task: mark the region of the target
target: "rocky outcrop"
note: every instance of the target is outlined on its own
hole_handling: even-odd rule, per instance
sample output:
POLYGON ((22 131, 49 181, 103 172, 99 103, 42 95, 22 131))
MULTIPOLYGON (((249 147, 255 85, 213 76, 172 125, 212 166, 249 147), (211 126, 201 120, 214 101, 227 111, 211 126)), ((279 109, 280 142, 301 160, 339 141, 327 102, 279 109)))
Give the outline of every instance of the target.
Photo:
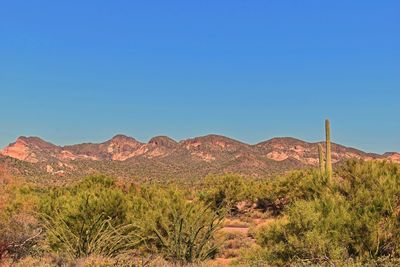
POLYGON ((19 137, 15 142, 4 148, 1 152, 1 154, 7 156, 31 163, 36 163, 40 161, 45 161, 52 157, 56 157, 61 152, 61 148, 57 146, 43 140, 37 137, 19 137))
MULTIPOLYGON (((116 135, 111 139, 102 143, 86 143, 68 146, 58 146, 36 137, 21 137, 1 151, 2 155, 34 164, 43 164, 42 169, 47 173, 61 175, 78 171, 82 166, 86 166, 89 162, 100 162, 93 169, 103 171, 104 162, 125 162, 124 169, 133 166, 140 171, 145 170, 153 171, 158 168, 164 168, 167 172, 180 173, 184 168, 191 172, 199 173, 214 172, 224 172, 255 173, 263 174, 278 173, 288 170, 310 166, 318 166, 318 143, 311 143, 293 138, 276 138, 254 145, 249 145, 227 137, 216 135, 209 135, 185 140, 178 142, 166 136, 153 137, 148 143, 142 143, 131 137, 123 135, 116 135)), ((352 148, 332 143, 332 162, 336 163, 350 158, 388 160, 400 163, 400 154, 395 152, 380 155, 368 153, 352 148)))
POLYGON ((400 163, 400 153, 394 152, 388 152, 383 155, 384 157, 385 158, 393 162, 400 163))
POLYGON ((149 145, 152 145, 158 147, 163 147, 173 149, 177 147, 178 146, 178 142, 166 136, 156 136, 158 137, 154 137, 149 141, 149 145))

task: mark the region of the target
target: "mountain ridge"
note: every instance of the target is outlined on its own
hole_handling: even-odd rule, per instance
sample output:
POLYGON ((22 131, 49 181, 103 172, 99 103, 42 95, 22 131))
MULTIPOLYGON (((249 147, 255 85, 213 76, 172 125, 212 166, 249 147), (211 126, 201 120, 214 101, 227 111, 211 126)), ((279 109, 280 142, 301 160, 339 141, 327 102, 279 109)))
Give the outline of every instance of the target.
MULTIPOLYGON (((280 173, 299 168, 314 167, 318 165, 318 155, 317 144, 322 142, 309 142, 291 137, 277 137, 255 144, 248 144, 225 136, 213 134, 177 141, 167 136, 157 136, 150 139, 147 143, 141 142, 130 136, 119 134, 101 143, 84 143, 72 145, 59 146, 46 141, 38 137, 21 137, 0 151, 0 155, 31 164, 31 168, 38 168, 44 173, 52 175, 69 175, 86 174, 90 172, 107 172, 106 166, 113 170, 116 176, 122 176, 124 171, 130 174, 143 177, 178 176, 191 175, 198 177, 210 174, 233 172, 249 175, 260 176, 272 173, 280 173)), ((370 153, 354 148, 332 143, 332 157, 333 163, 338 163, 347 159, 354 158, 369 160, 389 160, 400 164, 400 154, 396 152, 389 152, 382 154, 370 153)))

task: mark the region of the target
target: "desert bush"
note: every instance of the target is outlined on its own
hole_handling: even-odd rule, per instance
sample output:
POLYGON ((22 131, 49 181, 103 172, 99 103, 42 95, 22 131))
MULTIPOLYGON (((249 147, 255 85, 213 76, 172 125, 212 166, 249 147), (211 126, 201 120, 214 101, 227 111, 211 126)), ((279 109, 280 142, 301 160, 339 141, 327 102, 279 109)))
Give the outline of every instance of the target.
POLYGON ((18 260, 36 251, 36 246, 42 232, 42 229, 38 227, 37 223, 29 214, 14 214, 5 218, 3 216, 0 220, 0 262, 6 258, 10 258, 13 260, 18 260))
POLYGON ((221 216, 200 202, 191 202, 187 200, 183 191, 171 188, 162 188, 158 186, 145 186, 141 188, 131 187, 127 193, 115 185, 114 180, 103 176, 90 176, 74 186, 52 190, 46 198, 41 203, 41 218, 47 230, 47 239, 51 250, 67 256, 71 259, 78 258, 97 257, 115 258, 130 250, 134 256, 139 258, 148 255, 161 255, 166 259, 172 262, 198 262, 212 257, 216 251, 216 247, 213 241, 214 233, 220 227, 221 216))
POLYGON ((162 189, 154 186, 142 187, 139 192, 134 193, 132 197, 132 221, 141 222, 142 227, 145 231, 143 234, 146 238, 147 247, 150 252, 160 254, 169 261, 177 263, 187 263, 200 262, 212 257, 217 253, 217 247, 214 241, 214 235, 221 225, 222 216, 200 202, 192 202, 187 200, 182 192, 173 188, 162 189))
POLYGON ((327 181, 326 177, 322 176, 319 171, 310 169, 311 170, 304 170, 294 171, 267 182, 268 183, 258 183, 257 207, 265 211, 270 210, 276 215, 280 214, 284 209, 287 206, 297 200, 302 199, 308 200, 319 196, 326 188, 327 181))
POLYGON ((13 261, 18 260, 30 254, 38 253, 39 249, 37 243, 41 238, 42 230, 36 219, 33 215, 35 206, 37 202, 37 195, 33 192, 29 186, 22 186, 21 184, 13 182, 15 183, 1 184, 0 189, 1 202, 0 209, 0 262, 5 260, 7 258, 13 261))
POLYGON ((231 213, 235 213, 237 210, 237 204, 242 201, 249 200, 253 200, 254 191, 253 182, 254 181, 246 180, 241 176, 232 174, 226 174, 228 175, 216 176, 209 176, 205 178, 204 185, 204 190, 200 192, 200 199, 204 201, 208 205, 209 205, 215 210, 225 210, 231 213))
POLYGON ((115 186, 114 180, 103 176, 89 176, 80 183, 69 188, 59 189, 52 191, 47 198, 42 201, 41 210, 41 218, 47 230, 47 235, 50 247, 54 251, 64 253, 71 257, 79 258, 93 254, 105 256, 114 256, 122 251, 130 248, 141 242, 141 238, 137 235, 138 227, 132 224, 126 224, 126 216, 128 204, 126 197, 122 191, 115 186))
POLYGON ((348 231, 348 227, 351 222, 351 218, 346 208, 346 204, 340 196, 331 196, 329 199, 308 201, 304 200, 297 201, 286 210, 284 217, 260 229, 256 236, 258 244, 265 248, 268 261, 280 265, 295 258, 307 259, 312 262, 322 262, 333 259, 343 260, 349 256, 345 246, 351 241, 348 231))
MULTIPOLYGON (((292 185, 296 192, 291 194, 293 199, 285 209, 281 218, 259 230, 257 234, 257 242, 262 248, 255 255, 274 265, 283 265, 289 262, 307 262, 313 264, 332 264, 336 262, 346 262, 350 259, 362 263, 380 259, 384 257, 395 258, 400 256, 399 211, 400 201, 400 174, 398 165, 382 162, 349 161, 339 169, 333 182, 329 184, 322 190, 319 182, 305 186, 292 185)), ((312 183, 318 179, 319 175, 315 174, 315 178, 309 177, 299 177, 298 181, 301 185, 308 180, 312 183)), ((285 187, 291 184, 285 183, 285 187)))
POLYGON ((400 256, 400 165, 386 162, 366 162, 353 160, 347 162, 338 172, 341 182, 337 184, 336 190, 344 196, 349 204, 350 210, 353 215, 352 228, 353 233, 351 247, 351 252, 356 255, 375 258, 383 256, 400 256))

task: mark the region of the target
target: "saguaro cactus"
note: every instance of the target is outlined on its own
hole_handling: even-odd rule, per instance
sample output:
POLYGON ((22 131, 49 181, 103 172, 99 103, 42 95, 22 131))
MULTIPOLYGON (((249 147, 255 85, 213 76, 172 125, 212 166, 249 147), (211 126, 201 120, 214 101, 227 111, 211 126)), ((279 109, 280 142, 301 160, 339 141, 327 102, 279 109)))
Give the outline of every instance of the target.
POLYGON ((330 181, 332 177, 332 164, 331 151, 331 147, 330 134, 331 136, 330 129, 330 123, 328 119, 325 122, 326 140, 326 168, 325 166, 327 176, 330 181))
POLYGON ((318 144, 319 161, 320 168, 321 174, 325 174, 325 162, 323 149, 321 144, 318 144))

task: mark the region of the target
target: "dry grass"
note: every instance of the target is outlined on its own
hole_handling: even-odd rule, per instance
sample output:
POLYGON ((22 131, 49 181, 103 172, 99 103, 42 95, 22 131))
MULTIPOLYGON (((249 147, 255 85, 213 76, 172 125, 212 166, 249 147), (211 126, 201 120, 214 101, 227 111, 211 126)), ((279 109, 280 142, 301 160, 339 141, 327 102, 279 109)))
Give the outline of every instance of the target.
POLYGON ((225 219, 223 225, 224 227, 235 228, 247 228, 251 225, 247 222, 245 222, 239 219, 225 219))
POLYGON ((23 259, 18 262, 14 262, 10 259, 0 262, 0 267, 213 267, 228 266, 223 259, 212 260, 201 263, 196 263, 184 265, 181 264, 168 262, 159 257, 149 258, 134 258, 130 257, 126 258, 113 258, 98 256, 91 256, 74 260, 70 260, 54 255, 48 255, 43 257, 32 257, 30 256, 23 259))

